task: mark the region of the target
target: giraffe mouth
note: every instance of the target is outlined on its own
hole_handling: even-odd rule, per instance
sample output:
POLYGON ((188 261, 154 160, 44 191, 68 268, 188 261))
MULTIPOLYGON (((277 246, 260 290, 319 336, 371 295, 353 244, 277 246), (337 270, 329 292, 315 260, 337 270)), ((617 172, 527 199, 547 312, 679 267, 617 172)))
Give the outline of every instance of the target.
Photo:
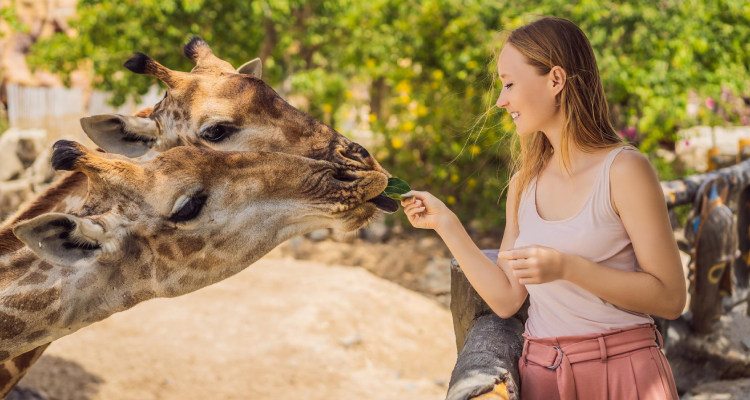
POLYGON ((399 209, 399 204, 394 200, 388 197, 381 194, 374 198, 367 200, 367 202, 373 203, 378 209, 382 211, 390 214, 395 212, 399 209))

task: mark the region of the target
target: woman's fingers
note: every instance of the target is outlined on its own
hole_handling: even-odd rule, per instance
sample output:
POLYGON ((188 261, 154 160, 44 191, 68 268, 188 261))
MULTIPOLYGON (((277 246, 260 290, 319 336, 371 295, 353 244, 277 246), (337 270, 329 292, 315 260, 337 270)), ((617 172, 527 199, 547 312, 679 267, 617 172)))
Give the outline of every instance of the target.
POLYGON ((517 270, 513 270, 513 275, 517 278, 521 279, 522 278, 529 278, 533 277, 533 271, 532 271, 528 269, 515 269, 517 270))
POLYGON ((424 211, 424 207, 417 207, 415 206, 408 209, 405 209, 405 212, 408 217, 410 217, 413 215, 421 212, 424 211))

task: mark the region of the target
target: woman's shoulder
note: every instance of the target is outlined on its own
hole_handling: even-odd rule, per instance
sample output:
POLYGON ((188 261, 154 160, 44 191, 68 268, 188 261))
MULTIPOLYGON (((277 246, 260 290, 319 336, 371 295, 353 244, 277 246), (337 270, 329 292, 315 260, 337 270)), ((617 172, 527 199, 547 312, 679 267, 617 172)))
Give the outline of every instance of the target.
POLYGON ((656 172, 648 158, 636 148, 629 146, 621 146, 624 148, 617 153, 612 161, 610 169, 610 175, 611 179, 619 178, 629 180, 636 178, 644 178, 644 174, 649 176, 652 171, 655 175, 656 172))
POLYGON ((610 183, 612 198, 616 210, 620 209, 622 205, 633 201, 658 198, 663 198, 663 194, 657 172, 646 156, 636 149, 634 151, 626 150, 620 151, 612 162, 610 169, 610 183))

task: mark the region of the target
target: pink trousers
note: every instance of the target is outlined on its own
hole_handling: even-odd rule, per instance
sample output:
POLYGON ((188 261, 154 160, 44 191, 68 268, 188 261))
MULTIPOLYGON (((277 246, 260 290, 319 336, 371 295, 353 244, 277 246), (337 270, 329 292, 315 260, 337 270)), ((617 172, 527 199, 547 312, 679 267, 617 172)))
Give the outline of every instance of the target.
POLYGON ((661 336, 652 323, 597 334, 543 338, 537 338, 524 334, 524 348, 519 364, 521 379, 521 399, 526 400, 575 400, 603 399, 616 400, 679 400, 671 370, 666 358, 660 350, 663 342, 661 336), (659 343, 657 348, 655 337, 659 343))

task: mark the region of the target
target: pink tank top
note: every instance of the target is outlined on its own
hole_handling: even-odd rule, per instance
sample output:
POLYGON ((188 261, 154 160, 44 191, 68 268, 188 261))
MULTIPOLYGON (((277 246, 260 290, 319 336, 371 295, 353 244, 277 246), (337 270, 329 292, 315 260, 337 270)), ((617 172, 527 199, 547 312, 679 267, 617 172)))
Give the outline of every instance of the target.
MULTIPOLYGON (((576 214, 563 220, 551 221, 543 220, 536 210, 536 178, 532 179, 520 201, 518 218, 519 234, 514 247, 537 245, 553 248, 564 253, 574 254, 607 267, 630 271, 640 271, 630 239, 621 220, 611 207, 609 176, 610 167, 617 154, 624 149, 636 150, 630 147, 619 147, 611 151, 605 159, 592 190, 583 206, 576 214)), ((525 327, 525 332, 535 337, 550 337, 591 334, 653 322, 651 316, 622 309, 567 281, 559 280, 553 282, 526 287, 530 297, 529 315, 525 327)))

